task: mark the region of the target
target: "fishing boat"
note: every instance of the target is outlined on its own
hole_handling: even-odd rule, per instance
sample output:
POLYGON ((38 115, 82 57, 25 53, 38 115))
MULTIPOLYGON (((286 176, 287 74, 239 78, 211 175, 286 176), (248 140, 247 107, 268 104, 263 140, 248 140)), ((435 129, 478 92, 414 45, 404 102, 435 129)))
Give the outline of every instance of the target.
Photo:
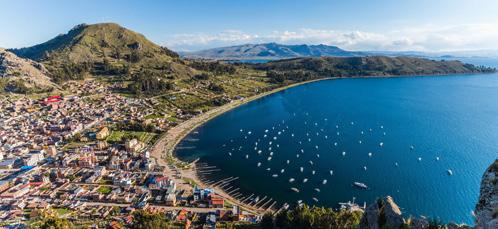
POLYGON ((299 193, 299 189, 298 189, 294 187, 292 187, 291 190, 297 193, 299 193))
POLYGON ((353 185, 359 188, 364 189, 368 189, 368 186, 366 184, 359 182, 354 182, 353 185))

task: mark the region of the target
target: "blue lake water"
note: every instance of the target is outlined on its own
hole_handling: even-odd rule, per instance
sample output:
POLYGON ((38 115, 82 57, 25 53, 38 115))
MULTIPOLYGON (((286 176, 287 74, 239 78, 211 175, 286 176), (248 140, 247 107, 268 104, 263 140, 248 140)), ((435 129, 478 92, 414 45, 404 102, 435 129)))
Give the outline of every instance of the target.
POLYGON ((368 78, 328 80, 311 83, 285 90, 241 106, 206 123, 182 141, 175 152, 183 161, 197 158, 222 170, 208 175, 209 179, 219 179, 232 176, 240 178, 231 184, 247 195, 254 193, 261 198, 268 195, 279 204, 294 203, 298 200, 313 205, 337 207, 338 202, 344 202, 356 198, 356 203, 372 202, 378 197, 391 195, 402 209, 405 215, 420 215, 439 218, 443 221, 473 224, 472 211, 478 198, 481 176, 487 167, 498 155, 498 74, 465 75, 430 77, 368 78), (362 190, 351 186, 355 180, 369 185, 370 190, 362 190), (299 193, 291 191, 291 187, 299 188, 299 193), (450 168, 453 172, 452 177, 447 173, 450 168), (291 184, 289 178, 295 178, 291 184), (328 184, 322 183, 325 178, 328 184))

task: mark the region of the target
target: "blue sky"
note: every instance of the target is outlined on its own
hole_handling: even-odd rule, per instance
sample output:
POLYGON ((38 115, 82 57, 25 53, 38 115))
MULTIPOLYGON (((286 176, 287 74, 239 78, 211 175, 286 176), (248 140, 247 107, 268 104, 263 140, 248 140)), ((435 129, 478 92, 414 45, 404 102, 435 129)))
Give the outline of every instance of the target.
POLYGON ((217 0, 139 1, 115 0, 100 1, 96 0, 74 1, 53 0, 49 1, 27 0, 0 0, 0 47, 20 47, 33 45, 47 40, 70 29, 75 25, 81 23, 115 22, 143 34, 156 43, 167 46, 175 50, 195 50, 219 46, 273 41, 290 44, 304 43, 315 44, 321 43, 335 45, 352 50, 404 50, 441 51, 487 49, 498 49, 498 1, 492 0, 312 0, 305 1, 279 0, 253 0, 249 1, 235 0, 217 0))

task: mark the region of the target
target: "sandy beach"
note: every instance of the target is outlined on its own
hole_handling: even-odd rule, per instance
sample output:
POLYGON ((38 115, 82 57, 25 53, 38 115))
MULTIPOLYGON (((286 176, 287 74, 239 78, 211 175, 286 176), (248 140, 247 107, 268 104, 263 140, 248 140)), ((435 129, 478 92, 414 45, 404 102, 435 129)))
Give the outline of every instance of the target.
MULTIPOLYGON (((243 99, 234 101, 216 108, 187 120, 172 128, 161 136, 151 149, 151 156, 156 159, 156 163, 161 166, 165 167, 165 174, 174 174, 174 171, 170 167, 166 159, 169 155, 174 160, 178 160, 173 153, 177 144, 192 131, 209 120, 218 116, 239 106, 263 97, 293 87, 308 83, 324 80, 329 80, 335 78, 324 78, 322 79, 312 80, 289 85, 243 99)), ((177 185, 178 184, 186 183, 183 178, 191 179, 201 188, 212 188, 216 193, 224 198, 229 202, 238 205, 245 210, 259 214, 263 213, 266 209, 261 209, 242 202, 226 193, 223 189, 216 187, 209 186, 203 182, 197 177, 195 164, 193 164, 187 169, 177 169, 181 178, 176 180, 177 185)), ((181 188, 191 188, 190 185, 182 185, 181 188)))

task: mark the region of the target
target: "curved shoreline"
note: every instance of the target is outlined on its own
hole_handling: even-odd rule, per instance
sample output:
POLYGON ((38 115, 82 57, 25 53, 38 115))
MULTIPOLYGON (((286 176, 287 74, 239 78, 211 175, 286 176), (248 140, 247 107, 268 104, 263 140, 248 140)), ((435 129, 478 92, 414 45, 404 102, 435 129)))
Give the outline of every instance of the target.
MULTIPOLYGON (((235 101, 213 109, 187 120, 172 128, 162 135, 151 148, 150 152, 152 157, 155 158, 157 164, 164 167, 167 174, 174 174, 174 172, 169 166, 169 164, 166 160, 167 156, 177 162, 184 162, 174 156, 174 151, 177 145, 189 134, 198 127, 212 119, 240 106, 272 94, 294 87, 310 83, 319 81, 337 79, 337 77, 326 77, 328 78, 323 78, 291 84, 262 93, 240 100, 235 101)), ((222 189, 215 187, 211 187, 203 183, 197 176, 194 165, 193 167, 186 170, 179 170, 180 178, 177 183, 181 182, 182 178, 192 179, 199 187, 208 187, 213 189, 219 195, 223 197, 230 202, 234 203, 247 210, 249 210, 255 213, 262 213, 264 210, 250 206, 239 201, 226 193, 222 189)))
MULTIPOLYGON (((340 79, 344 77, 327 77, 288 85, 278 88, 240 100, 235 101, 213 109, 207 112, 194 117, 179 124, 163 134, 151 149, 151 156, 156 159, 156 163, 164 167, 167 174, 175 174, 175 172, 181 176, 177 179, 177 183, 183 182, 184 178, 194 181, 199 187, 204 188, 208 187, 213 189, 216 193, 224 198, 229 202, 239 205, 242 208, 254 213, 264 213, 264 209, 255 208, 247 204, 241 202, 232 196, 228 194, 221 188, 211 186, 206 184, 199 179, 196 172, 195 163, 192 163, 190 168, 186 169, 172 169, 167 165, 178 163, 186 163, 174 156, 174 151, 177 145, 189 134, 198 127, 214 118, 240 106, 272 94, 294 87, 314 82, 326 80, 340 79), (173 163, 166 161, 166 158, 173 160, 173 163)), ((376 76, 350 77, 353 78, 381 78, 408 77, 401 75, 397 75, 395 76, 376 76)), ((416 75, 421 77, 430 76, 451 76, 455 74, 447 74, 443 75, 416 75)))

